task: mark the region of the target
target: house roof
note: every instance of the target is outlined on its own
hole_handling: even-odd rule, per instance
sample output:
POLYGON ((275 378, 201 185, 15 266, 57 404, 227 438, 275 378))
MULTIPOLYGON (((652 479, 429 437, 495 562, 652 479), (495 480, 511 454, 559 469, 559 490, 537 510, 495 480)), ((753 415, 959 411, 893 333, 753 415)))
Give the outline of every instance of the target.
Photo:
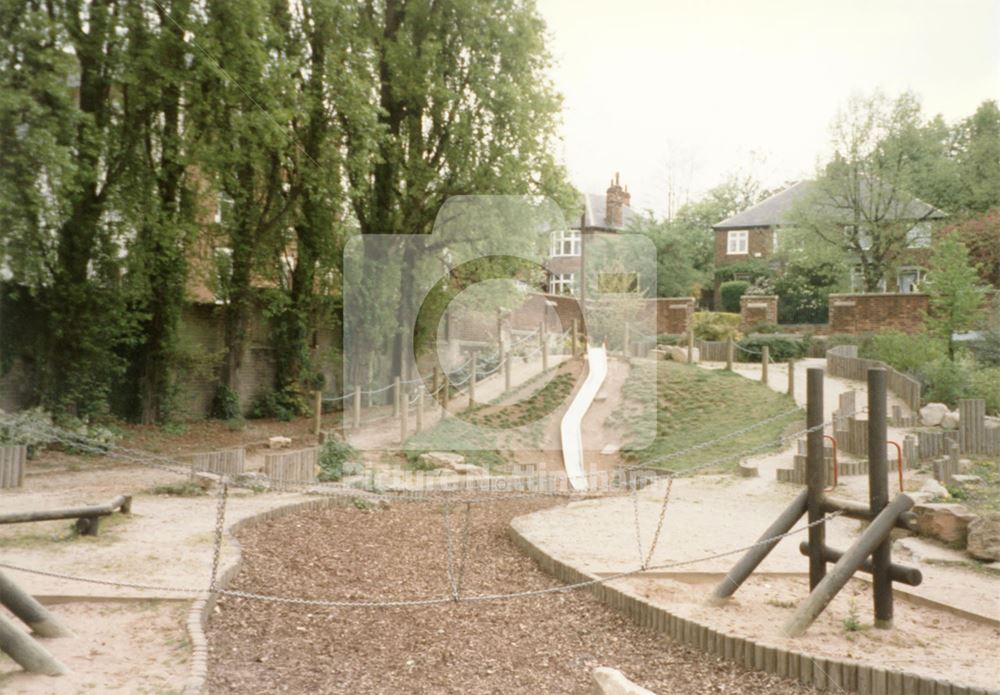
MULTIPOLYGON (((793 184, 753 206, 716 224, 713 228, 717 230, 738 229, 757 227, 777 227, 790 222, 791 213, 797 201, 803 200, 816 191, 816 182, 812 180, 805 180, 793 184)), ((916 198, 912 198, 904 203, 900 203, 901 208, 896 218, 917 220, 926 219, 940 219, 947 216, 944 212, 916 198)))
POLYGON ((622 206, 622 225, 612 225, 606 219, 607 196, 602 194, 590 194, 584 193, 583 198, 584 207, 581 228, 594 228, 610 230, 625 230, 633 220, 639 219, 639 214, 630 207, 622 206))

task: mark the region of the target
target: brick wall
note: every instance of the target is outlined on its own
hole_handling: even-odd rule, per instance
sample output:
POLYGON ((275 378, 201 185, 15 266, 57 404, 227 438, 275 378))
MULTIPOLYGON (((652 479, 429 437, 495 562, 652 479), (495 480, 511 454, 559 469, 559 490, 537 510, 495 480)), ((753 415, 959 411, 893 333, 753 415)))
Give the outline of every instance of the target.
POLYGON ((773 230, 769 227, 748 229, 748 252, 745 254, 731 255, 727 253, 728 245, 728 230, 715 230, 715 263, 717 267, 735 263, 744 262, 756 258, 769 258, 773 252, 773 230))
POLYGON ((745 331, 763 323, 777 324, 777 307, 778 297, 773 295, 743 295, 740 300, 740 330, 745 331))
POLYGON ((831 294, 829 298, 829 317, 830 333, 860 333, 891 329, 909 333, 918 333, 924 328, 924 315, 929 309, 929 296, 924 294, 879 293, 881 294, 831 294))
POLYGON ((677 298, 658 298, 651 301, 655 308, 658 334, 684 334, 689 330, 695 308, 695 299, 690 297, 681 297, 677 298))

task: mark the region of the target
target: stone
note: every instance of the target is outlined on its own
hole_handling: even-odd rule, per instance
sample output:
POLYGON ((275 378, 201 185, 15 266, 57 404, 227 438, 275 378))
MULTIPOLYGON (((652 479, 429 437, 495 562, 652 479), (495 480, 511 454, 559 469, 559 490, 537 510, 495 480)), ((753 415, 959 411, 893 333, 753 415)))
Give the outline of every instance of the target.
POLYGON ((638 685, 626 678, 622 672, 616 669, 604 667, 598 667, 592 672, 593 684, 591 692, 595 695, 656 695, 651 691, 638 685))
POLYGON ((946 488, 941 483, 934 479, 930 478, 925 480, 920 489, 919 492, 927 494, 931 496, 931 499, 938 498, 942 498, 946 499, 950 497, 950 494, 946 488))
MULTIPOLYGON (((980 476, 971 474, 956 474, 952 476, 954 482, 965 485, 973 485, 981 483, 982 479, 980 476)), ((962 463, 960 460, 960 467, 962 463)))
POLYGON ((262 488, 269 489, 271 484, 269 477, 265 473, 259 472, 245 472, 236 476, 235 483, 239 486, 253 488, 262 488))
POLYGON ((952 430, 959 428, 960 416, 958 411, 950 411, 945 414, 941 421, 940 425, 943 429, 952 430))
MULTIPOLYGON (((667 358, 680 363, 686 363, 688 359, 686 346, 666 346, 663 348, 666 352, 667 358)), ((692 353, 693 361, 696 363, 700 361, 700 353, 698 348, 694 348, 692 353)))
POLYGON ((967 550, 971 556, 979 560, 991 562, 1000 561, 1000 512, 990 512, 973 520, 968 527, 967 550))
POLYGON ((602 448, 601 453, 603 455, 614 455, 620 451, 620 445, 616 443, 609 443, 602 448))
POLYGON ((288 448, 291 444, 291 438, 283 436, 273 436, 268 439, 269 448, 273 449, 288 448))
POLYGON ((473 464, 460 463, 452 465, 451 469, 455 472, 462 475, 486 475, 487 471, 483 468, 473 464))
POLYGON ((917 532, 922 535, 934 538, 946 543, 964 545, 966 540, 970 523, 978 517, 968 510, 964 505, 952 503, 926 503, 917 505, 911 509, 917 518, 917 532))
POLYGON ((365 473, 366 469, 363 463, 353 461, 343 462, 342 469, 342 476, 350 476, 361 475, 365 473))
POLYGON ((420 455, 417 460, 426 468, 442 468, 451 470, 455 470, 454 466, 464 464, 466 458, 460 454, 449 452, 431 451, 420 455))
POLYGON ((919 412, 923 426, 928 427, 938 426, 944 417, 949 411, 948 407, 942 403, 929 403, 921 408, 919 412))
POLYGON ((984 419, 984 425, 986 429, 1000 428, 1000 417, 990 416, 986 416, 984 419))

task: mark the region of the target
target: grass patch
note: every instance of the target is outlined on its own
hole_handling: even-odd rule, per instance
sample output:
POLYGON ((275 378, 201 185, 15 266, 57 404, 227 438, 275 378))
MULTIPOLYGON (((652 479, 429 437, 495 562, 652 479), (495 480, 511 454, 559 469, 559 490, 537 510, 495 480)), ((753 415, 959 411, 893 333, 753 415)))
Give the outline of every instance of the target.
POLYGON ((707 370, 691 365, 663 361, 657 363, 657 383, 653 384, 641 379, 642 371, 634 371, 625 382, 625 405, 615 416, 611 424, 622 428, 626 435, 624 452, 631 462, 642 465, 662 466, 679 472, 725 458, 715 470, 729 470, 736 466, 741 452, 762 447, 760 454, 772 443, 775 449, 780 445, 780 437, 791 424, 803 420, 804 412, 798 410, 751 431, 684 455, 660 462, 667 456, 692 446, 719 438, 763 420, 777 416, 796 407, 792 399, 761 384, 724 370, 707 370), (650 408, 656 408, 655 431, 651 418, 640 416, 650 408), (637 449, 628 442, 651 441, 648 447, 637 449))
POLYGON ((981 478, 981 482, 969 483, 955 483, 948 486, 949 491, 955 498, 978 514, 1000 511, 1000 460, 992 459, 974 459, 970 473, 981 478))
POLYGON ((158 485, 154 487, 150 490, 150 494, 157 495, 184 497, 194 497, 207 495, 208 491, 198 483, 188 481, 181 483, 174 483, 158 485))

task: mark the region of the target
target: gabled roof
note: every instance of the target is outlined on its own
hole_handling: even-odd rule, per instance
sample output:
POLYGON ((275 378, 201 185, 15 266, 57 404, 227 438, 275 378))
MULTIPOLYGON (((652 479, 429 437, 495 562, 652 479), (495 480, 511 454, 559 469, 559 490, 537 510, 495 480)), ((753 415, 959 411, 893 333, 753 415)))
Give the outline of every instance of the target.
MULTIPOLYGON (((743 229, 757 227, 776 227, 790 223, 790 215, 797 201, 804 200, 816 191, 816 182, 812 180, 805 180, 796 183, 775 194, 770 196, 754 206, 720 222, 712 228, 716 230, 743 229)), ((940 219, 947 216, 944 212, 916 198, 912 198, 908 201, 900 204, 901 208, 897 216, 898 219, 940 219)))
MULTIPOLYGON (((584 194, 583 196, 584 206, 582 228, 595 228, 611 230, 623 230, 627 228, 632 220, 639 219, 639 213, 635 212, 631 207, 623 206, 622 211, 622 225, 612 225, 606 219, 607 196, 600 194, 584 194)), ((577 224, 572 226, 576 228, 577 224)))

